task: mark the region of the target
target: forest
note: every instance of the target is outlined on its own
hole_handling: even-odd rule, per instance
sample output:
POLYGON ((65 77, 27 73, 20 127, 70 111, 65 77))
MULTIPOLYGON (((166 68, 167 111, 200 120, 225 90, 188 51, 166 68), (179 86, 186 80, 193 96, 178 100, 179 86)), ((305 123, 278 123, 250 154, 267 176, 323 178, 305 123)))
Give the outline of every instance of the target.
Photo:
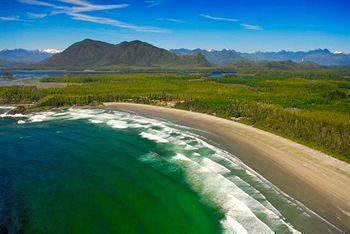
POLYGON ((350 71, 345 69, 321 70, 272 70, 267 69, 259 71, 243 70, 235 75, 214 78, 204 74, 155 74, 147 73, 111 75, 102 74, 98 75, 69 75, 56 78, 43 78, 41 82, 67 83, 67 87, 42 89, 35 86, 22 86, 0 87, 0 104, 35 104, 26 110, 31 111, 61 107, 92 105, 98 105, 104 102, 112 102, 116 101, 163 105, 173 104, 178 108, 216 115, 225 118, 251 125, 280 135, 322 151, 342 160, 350 162, 350 71))

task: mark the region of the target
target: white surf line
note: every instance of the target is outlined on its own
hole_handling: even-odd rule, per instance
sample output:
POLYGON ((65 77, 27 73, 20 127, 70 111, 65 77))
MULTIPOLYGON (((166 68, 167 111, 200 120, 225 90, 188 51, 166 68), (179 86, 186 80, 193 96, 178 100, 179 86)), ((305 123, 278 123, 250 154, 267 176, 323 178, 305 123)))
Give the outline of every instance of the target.
MULTIPOLYGON (((256 213, 261 213, 268 216, 267 225, 277 229, 281 225, 287 228, 292 232, 296 232, 292 225, 284 221, 284 218, 278 211, 275 207, 273 207, 261 193, 253 187, 248 184, 246 184, 253 192, 259 193, 264 200, 269 205, 266 206, 252 197, 240 188, 232 181, 225 177, 223 177, 227 180, 232 182, 231 189, 231 194, 233 194, 235 198, 239 200, 244 202, 248 207, 256 213)), ((223 175, 227 173, 232 171, 222 165, 215 162, 205 157, 198 163, 203 167, 208 169, 212 172, 223 175)), ((243 180, 236 176, 236 177, 244 182, 243 180)))
POLYGON ((90 122, 94 124, 98 124, 105 123, 101 120, 93 119, 89 119, 89 123, 90 122))
MULTIPOLYGON (((263 196, 260 192, 250 185, 246 183, 246 186, 249 186, 250 190, 256 193, 259 193, 261 198, 264 200, 265 204, 263 204, 259 201, 256 200, 249 195, 247 193, 248 199, 245 196, 245 200, 250 202, 246 202, 255 212, 260 213, 262 212, 267 215, 270 219, 269 223, 276 228, 278 228, 275 226, 283 225, 288 228, 291 232, 295 232, 295 229, 288 223, 284 221, 284 218, 274 206, 270 203, 268 201, 265 196, 263 196), (277 222, 278 223, 273 223, 273 222, 277 222)), ((208 158, 204 157, 199 161, 199 165, 200 164, 206 168, 207 168, 213 172, 220 174, 223 174, 231 172, 229 169, 222 165, 213 161, 208 158)), ((216 152, 220 149, 214 148, 216 147, 211 147, 211 149, 216 151, 216 152)), ((236 165, 237 166, 234 167, 239 169, 244 170, 236 165)), ((238 177, 236 176, 240 180, 245 183, 245 182, 238 177)), ((217 154, 219 153, 215 153, 213 154, 217 154)), ((199 154, 196 156, 200 156, 199 154)))
POLYGON ((201 165, 206 168, 207 168, 213 172, 220 174, 224 174, 232 172, 227 168, 222 165, 219 164, 205 157, 204 156, 201 160, 200 165, 201 165))
MULTIPOLYGON (((242 234, 248 234, 247 230, 239 223, 233 218, 231 216, 227 216, 225 221, 222 222, 223 227, 227 230, 231 230, 233 233, 242 234)), ((224 232, 227 233, 227 234, 232 232, 224 232)))
POLYGON ((1 118, 21 118, 28 117, 28 115, 20 114, 8 114, 8 112, 5 113, 0 115, 1 118))
POLYGON ((117 120, 111 119, 113 120, 109 120, 107 123, 107 125, 112 126, 110 127, 120 129, 124 129, 128 128, 128 127, 127 123, 123 121, 117 120))
POLYGON ((87 119, 92 118, 99 113, 97 112, 99 111, 94 112, 93 110, 85 109, 80 109, 70 108, 69 111, 69 113, 71 117, 73 120, 82 119, 87 119))
POLYGON ((146 132, 141 132, 139 135, 142 137, 147 139, 153 141, 160 143, 165 143, 169 142, 169 141, 163 138, 156 135, 151 134, 146 132))
POLYGON ((209 195, 212 200, 226 212, 226 218, 221 222, 225 226, 231 226, 236 227, 235 223, 228 222, 233 219, 238 222, 247 232, 251 233, 257 231, 260 233, 274 233, 266 224, 256 217, 254 213, 240 200, 236 198, 238 191, 233 191, 232 189, 233 183, 221 175, 213 172, 209 169, 200 165, 196 162, 181 154, 177 154, 174 158, 176 160, 180 160, 186 163, 185 167, 187 168, 188 176, 191 184, 198 190, 205 190, 201 192, 209 195))
POLYGON ((271 210, 277 215, 283 218, 283 216, 267 199, 260 191, 256 189, 248 183, 238 176, 229 176, 231 177, 227 177, 227 178, 235 183, 238 187, 244 186, 245 189, 249 190, 249 194, 254 197, 255 200, 259 200, 260 203, 268 209, 271 210))
POLYGON ((259 179, 262 183, 262 185, 267 186, 268 186, 268 189, 273 189, 276 193, 281 195, 281 196, 286 198, 286 199, 297 207, 303 208, 304 212, 305 212, 313 215, 329 225, 330 226, 341 233, 345 232, 339 228, 332 223, 321 216, 314 211, 309 208, 301 202, 290 196, 286 193, 281 190, 261 175, 239 160, 239 158, 237 161, 237 156, 235 156, 231 154, 227 155, 225 156, 215 155, 221 157, 229 161, 238 169, 240 165, 240 167, 244 167, 249 174, 253 175, 259 179), (239 163, 239 166, 236 164, 239 163))
POLYGON ((36 114, 29 117, 29 122, 31 123, 42 122, 49 119, 51 116, 55 114, 55 112, 41 112, 40 114, 36 114))

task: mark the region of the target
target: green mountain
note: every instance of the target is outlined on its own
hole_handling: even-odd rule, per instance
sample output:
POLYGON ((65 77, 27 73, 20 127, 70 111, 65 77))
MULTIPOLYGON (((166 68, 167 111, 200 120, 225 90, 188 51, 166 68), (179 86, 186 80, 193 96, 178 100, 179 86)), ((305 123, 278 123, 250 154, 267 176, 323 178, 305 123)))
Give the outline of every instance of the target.
POLYGON ((58 69, 84 69, 117 66, 121 66, 164 67, 177 67, 181 66, 190 67, 207 67, 211 64, 206 60, 204 56, 200 54, 184 56, 178 56, 175 54, 164 49, 159 48, 147 43, 139 41, 123 42, 119 44, 115 45, 103 42, 87 39, 74 44, 61 53, 55 55, 37 65, 41 68, 58 69))

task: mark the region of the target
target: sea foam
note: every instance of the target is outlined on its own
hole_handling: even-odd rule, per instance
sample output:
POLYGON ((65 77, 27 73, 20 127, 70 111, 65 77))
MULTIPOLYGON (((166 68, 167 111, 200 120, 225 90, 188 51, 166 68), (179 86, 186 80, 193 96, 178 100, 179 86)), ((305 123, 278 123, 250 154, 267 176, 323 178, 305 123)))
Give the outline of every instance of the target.
POLYGON ((147 140, 155 141, 161 143, 165 143, 169 142, 169 141, 163 138, 156 135, 151 134, 146 132, 141 132, 140 135, 141 136, 144 138, 149 139, 147 140))

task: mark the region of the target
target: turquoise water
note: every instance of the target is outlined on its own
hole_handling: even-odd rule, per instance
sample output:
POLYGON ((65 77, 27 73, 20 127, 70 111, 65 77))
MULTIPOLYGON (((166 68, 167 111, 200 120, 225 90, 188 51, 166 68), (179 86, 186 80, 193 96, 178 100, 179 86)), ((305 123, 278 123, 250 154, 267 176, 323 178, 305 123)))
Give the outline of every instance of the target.
POLYGON ((220 233, 224 232, 251 233, 333 232, 337 230, 279 191, 234 156, 207 142, 204 136, 195 134, 193 130, 170 123, 121 112, 93 109, 71 109, 60 113, 48 112, 27 116, 8 116, 3 108, 0 120, 0 233, 220 233))

